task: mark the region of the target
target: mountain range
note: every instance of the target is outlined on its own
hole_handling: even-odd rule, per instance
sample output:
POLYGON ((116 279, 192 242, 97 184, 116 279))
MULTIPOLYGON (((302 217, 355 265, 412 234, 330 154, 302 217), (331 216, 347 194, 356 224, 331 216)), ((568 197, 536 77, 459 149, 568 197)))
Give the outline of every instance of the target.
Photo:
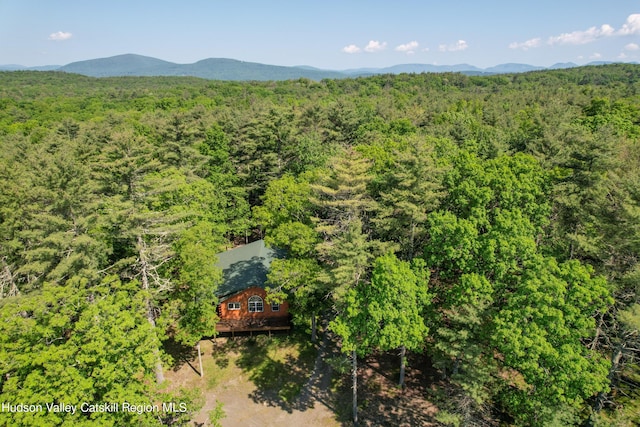
MULTIPOLYGON (((36 70, 41 71, 58 71, 96 77, 135 76, 189 76, 215 80, 284 80, 306 78, 313 80, 346 78, 380 74, 457 72, 472 75, 528 72, 538 70, 578 67, 576 63, 559 63, 549 67, 543 67, 526 64, 509 63, 483 69, 467 64, 445 65, 415 64, 403 64, 382 68, 363 68, 343 70, 326 70, 308 66, 279 66, 221 58, 209 58, 190 64, 179 64, 151 57, 133 54, 125 54, 116 56, 75 62, 60 66, 56 65, 33 67, 26 67, 18 65, 0 65, 0 71, 36 70)), ((593 62, 585 65, 602 65, 604 62, 593 62)))

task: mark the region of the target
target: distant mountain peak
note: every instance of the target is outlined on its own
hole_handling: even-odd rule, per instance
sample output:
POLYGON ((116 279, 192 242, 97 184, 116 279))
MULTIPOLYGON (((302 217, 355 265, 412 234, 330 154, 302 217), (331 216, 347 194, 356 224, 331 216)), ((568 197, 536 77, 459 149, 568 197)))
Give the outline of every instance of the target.
MULTIPOLYGON (((343 78, 382 74, 417 73, 435 73, 454 72, 472 75, 490 74, 518 73, 548 69, 559 69, 577 67, 578 65, 571 62, 555 64, 549 67, 545 67, 516 63, 506 63, 483 69, 469 64, 442 65, 411 63, 379 68, 361 68, 338 71, 322 69, 306 65, 296 66, 286 66, 270 65, 227 58, 206 58, 191 64, 179 64, 152 57, 131 53, 113 56, 74 62, 63 66, 26 67, 18 65, 0 65, 0 70, 8 71, 27 70, 54 70, 96 77, 127 76, 188 76, 219 80, 286 80, 304 78, 315 80, 343 78)), ((586 65, 601 65, 609 62, 597 61, 586 65)))
POLYGON ((578 65, 572 62, 568 62, 564 63, 556 63, 549 67, 549 69, 563 69, 577 67, 578 65))

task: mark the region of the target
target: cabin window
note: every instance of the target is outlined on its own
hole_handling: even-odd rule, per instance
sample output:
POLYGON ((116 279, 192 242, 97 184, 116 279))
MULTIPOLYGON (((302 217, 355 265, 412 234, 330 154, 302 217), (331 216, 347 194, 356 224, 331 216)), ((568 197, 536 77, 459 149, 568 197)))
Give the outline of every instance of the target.
POLYGON ((256 295, 249 297, 248 304, 249 312, 263 312, 264 308, 263 305, 263 301, 261 297, 256 295))
POLYGON ((271 304, 271 310, 272 312, 276 312, 280 311, 280 304, 275 302, 271 304))
POLYGON ((230 302, 226 305, 228 306, 228 310, 240 310, 241 306, 240 307, 240 302, 230 302))

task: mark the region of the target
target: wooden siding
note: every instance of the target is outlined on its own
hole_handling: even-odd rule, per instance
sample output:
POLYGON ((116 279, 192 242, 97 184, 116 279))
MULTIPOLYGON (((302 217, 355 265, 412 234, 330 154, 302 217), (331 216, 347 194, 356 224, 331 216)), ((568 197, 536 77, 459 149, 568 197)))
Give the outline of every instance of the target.
POLYGON ((225 298, 219 305, 219 313, 221 321, 225 321, 244 320, 248 321, 253 320, 257 321, 264 319, 286 319, 289 315, 287 302, 283 302, 280 306, 279 311, 272 311, 271 304, 265 303, 266 291, 259 287, 252 287, 225 298), (249 298, 255 295, 261 297, 263 301, 263 312, 248 312, 248 304, 249 298), (228 310, 228 303, 240 303, 240 310, 228 310))

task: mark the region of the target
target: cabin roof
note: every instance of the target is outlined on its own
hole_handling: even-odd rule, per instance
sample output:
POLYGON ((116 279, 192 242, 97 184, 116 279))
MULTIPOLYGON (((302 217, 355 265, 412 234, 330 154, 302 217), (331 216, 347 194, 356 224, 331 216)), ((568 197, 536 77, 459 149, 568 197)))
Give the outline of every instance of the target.
POLYGON ((223 270, 223 282, 217 290, 216 295, 221 299, 225 297, 254 286, 264 288, 267 280, 267 274, 272 260, 278 258, 284 258, 284 251, 266 246, 263 239, 223 252, 217 255, 218 261, 215 265, 223 270))

